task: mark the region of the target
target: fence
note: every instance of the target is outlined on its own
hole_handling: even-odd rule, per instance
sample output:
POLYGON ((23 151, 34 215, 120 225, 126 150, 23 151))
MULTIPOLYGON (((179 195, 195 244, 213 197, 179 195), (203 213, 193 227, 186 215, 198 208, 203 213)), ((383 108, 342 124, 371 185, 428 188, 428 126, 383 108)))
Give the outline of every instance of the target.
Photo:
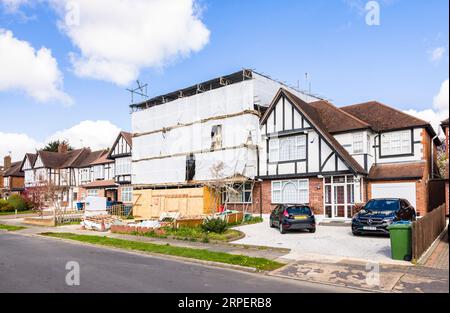
POLYGON ((432 210, 440 206, 446 202, 445 184, 445 180, 441 179, 435 179, 429 181, 428 204, 429 202, 428 209, 432 210))
POLYGON ((133 207, 132 205, 120 204, 118 205, 114 205, 107 208, 108 213, 112 216, 118 217, 122 219, 127 219, 132 217, 133 211, 133 207))
POLYGON ((419 260, 420 258, 433 243, 438 236, 442 233, 446 226, 446 209, 445 205, 440 206, 440 207, 429 213, 425 216, 412 223, 412 256, 413 260, 419 260))
POLYGON ((84 211, 76 210, 60 209, 62 210, 55 210, 55 224, 58 225, 73 223, 82 221, 84 213, 84 211))

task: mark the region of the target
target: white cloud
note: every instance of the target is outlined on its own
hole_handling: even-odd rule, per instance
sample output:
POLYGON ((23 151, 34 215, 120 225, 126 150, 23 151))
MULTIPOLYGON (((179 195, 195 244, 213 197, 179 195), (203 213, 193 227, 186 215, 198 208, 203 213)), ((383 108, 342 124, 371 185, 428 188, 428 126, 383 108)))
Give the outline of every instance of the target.
POLYGON ((93 150, 99 150, 107 148, 111 146, 121 130, 109 121, 93 121, 87 120, 67 129, 56 132, 41 142, 26 134, 6 133, 0 132, 0 164, 4 163, 2 158, 11 152, 14 161, 18 161, 22 159, 26 153, 34 153, 36 150, 41 149, 49 142, 55 140, 67 140, 73 148, 89 147, 93 150))
POLYGON ((200 51, 209 41, 209 31, 200 19, 198 6, 196 0, 130 0, 126 1, 118 0, 49 0, 57 11, 59 16, 59 27, 79 50, 70 54, 75 74, 80 76, 113 82, 119 85, 126 85, 137 78, 143 68, 161 67, 180 58, 189 56, 190 53, 200 51))
POLYGON ((439 93, 434 97, 433 104, 433 108, 421 111, 410 110, 404 112, 414 116, 415 116, 430 123, 436 131, 438 133, 440 129, 440 123, 444 120, 449 117, 449 81, 447 78, 442 84, 439 93))
POLYGON ((429 52, 430 56, 430 60, 434 62, 438 62, 439 61, 444 57, 446 50, 444 47, 438 47, 433 50, 429 52))
POLYGON ((93 150, 98 150, 107 148, 111 146, 121 130, 109 121, 83 121, 72 127, 55 133, 47 138, 45 142, 47 143, 53 140, 67 140, 73 148, 89 147, 93 150))
POLYGON ((0 132, 0 164, 3 164, 3 157, 7 155, 11 152, 12 157, 13 161, 21 161, 26 153, 32 153, 38 148, 43 145, 37 141, 29 136, 25 134, 11 133, 6 133, 0 132))
POLYGON ((57 61, 52 55, 51 50, 43 47, 36 51, 27 41, 22 41, 14 37, 11 31, 0 28, 0 91, 22 91, 39 102, 58 101, 66 105, 71 104, 72 100, 67 94, 62 91, 63 76, 58 67, 57 61))
POLYGON ((2 4, 6 11, 6 12, 11 13, 17 12, 20 7, 21 6, 28 3, 28 0, 0 0, 0 4, 2 4))

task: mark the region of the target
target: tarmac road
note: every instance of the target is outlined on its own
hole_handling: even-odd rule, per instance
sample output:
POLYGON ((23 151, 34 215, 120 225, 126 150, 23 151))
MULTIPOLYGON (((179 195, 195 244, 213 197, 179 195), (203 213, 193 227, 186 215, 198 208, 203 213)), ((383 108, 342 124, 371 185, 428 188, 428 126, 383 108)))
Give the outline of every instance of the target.
POLYGON ((78 244, 74 244, 48 238, 39 238, 4 232, 0 232, 0 292, 77 293, 111 292, 180 293, 221 293, 304 292, 309 293, 332 292, 353 292, 355 290, 271 277, 261 274, 256 274, 233 270, 212 267, 165 258, 154 257, 113 250, 100 247, 94 247, 78 244), (66 263, 75 260, 80 266, 80 286, 67 286, 66 281, 66 275, 70 272, 66 268, 66 263))

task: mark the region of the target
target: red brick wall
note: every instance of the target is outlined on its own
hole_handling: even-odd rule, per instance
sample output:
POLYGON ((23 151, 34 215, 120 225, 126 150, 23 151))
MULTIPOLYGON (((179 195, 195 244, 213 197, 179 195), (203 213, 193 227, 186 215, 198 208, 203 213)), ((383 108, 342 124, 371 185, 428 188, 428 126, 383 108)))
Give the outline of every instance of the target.
MULTIPOLYGON (((272 203, 271 194, 271 187, 272 181, 266 180, 262 182, 256 183, 253 192, 253 203, 246 208, 249 213, 259 214, 262 210, 263 215, 264 214, 272 213, 271 212, 277 205, 272 203)), ((324 213, 323 202, 323 179, 315 177, 309 179, 309 198, 310 202, 309 204, 313 209, 315 213, 319 215, 324 213)), ((235 205, 230 204, 227 206, 229 210, 230 209, 242 211, 246 206, 241 204, 235 205)))

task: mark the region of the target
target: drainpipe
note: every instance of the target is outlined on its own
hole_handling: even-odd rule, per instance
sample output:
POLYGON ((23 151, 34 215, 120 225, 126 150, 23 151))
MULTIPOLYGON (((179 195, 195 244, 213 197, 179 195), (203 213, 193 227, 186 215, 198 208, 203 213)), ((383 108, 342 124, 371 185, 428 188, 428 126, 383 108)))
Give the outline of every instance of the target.
POLYGON ((434 141, 438 138, 439 138, 440 133, 440 129, 438 129, 438 134, 432 138, 430 145, 431 145, 431 169, 430 178, 433 179, 434 179, 434 141))

